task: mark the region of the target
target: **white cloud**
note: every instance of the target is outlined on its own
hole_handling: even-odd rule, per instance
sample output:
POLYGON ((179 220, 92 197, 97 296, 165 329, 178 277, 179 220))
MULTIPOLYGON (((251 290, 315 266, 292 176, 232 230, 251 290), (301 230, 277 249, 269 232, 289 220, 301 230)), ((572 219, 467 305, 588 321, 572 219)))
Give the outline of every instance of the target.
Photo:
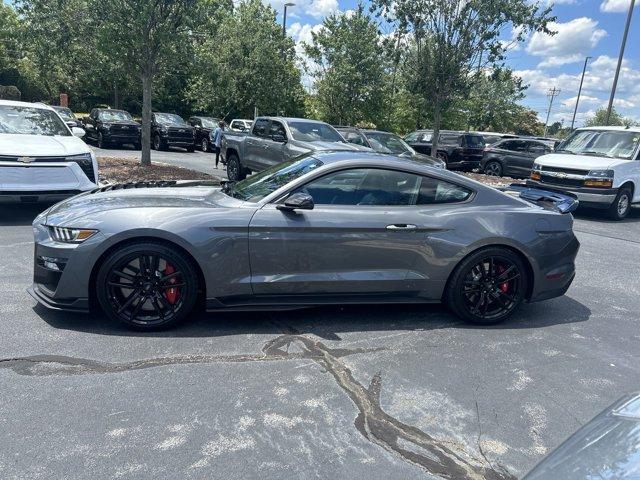
POLYGON ((335 12, 338 10, 338 0, 311 0, 305 9, 306 13, 316 18, 322 18, 335 12))
POLYGON ((608 34, 605 30, 597 28, 598 22, 586 17, 580 17, 565 23, 549 22, 549 29, 558 33, 554 35, 548 35, 542 32, 533 32, 526 49, 527 53, 543 58, 540 67, 557 66, 577 62, 584 58, 584 55, 597 46, 600 40, 608 34))
MULTIPOLYGON (((616 13, 627 12, 630 4, 630 0, 604 0, 600 5, 600 10, 603 12, 612 13, 616 13)), ((636 7, 637 7, 639 3, 636 3, 636 7)))

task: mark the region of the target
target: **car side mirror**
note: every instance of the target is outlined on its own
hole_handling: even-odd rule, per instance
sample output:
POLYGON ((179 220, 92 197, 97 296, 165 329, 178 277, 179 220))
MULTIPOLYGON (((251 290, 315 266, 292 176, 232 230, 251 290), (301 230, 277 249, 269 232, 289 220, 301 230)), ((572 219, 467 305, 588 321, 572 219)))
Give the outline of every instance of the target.
POLYGON ((279 210, 283 211, 306 210, 312 210, 314 207, 314 203, 313 198, 308 194, 299 192, 293 194, 285 200, 284 204, 281 204, 276 207, 279 210))
POLYGON ((85 133, 86 133, 84 129, 79 127, 72 127, 71 130, 73 135, 79 138, 80 138, 84 137, 85 133))
POLYGON ((271 139, 276 142, 282 143, 286 143, 286 141, 287 141, 285 136, 281 134, 273 134, 272 136, 271 134, 271 139))

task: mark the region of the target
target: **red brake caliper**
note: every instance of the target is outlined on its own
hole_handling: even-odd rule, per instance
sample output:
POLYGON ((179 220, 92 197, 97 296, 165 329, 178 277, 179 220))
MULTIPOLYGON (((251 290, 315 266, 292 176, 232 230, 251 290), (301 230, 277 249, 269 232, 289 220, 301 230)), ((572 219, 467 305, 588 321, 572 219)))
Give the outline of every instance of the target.
MULTIPOLYGON (((509 287, 507 282, 500 284, 499 287, 503 293, 507 293, 509 287)), ((499 273, 501 274, 506 270, 505 267, 499 265, 498 268, 499 273)))
MULTIPOLYGON (((179 292, 178 288, 170 288, 165 290, 164 296, 171 305, 175 304, 179 296, 179 292)), ((164 272, 165 275, 169 275, 175 272, 173 265, 167 262, 164 272)), ((177 283, 176 277, 174 277, 169 280, 169 284, 173 284, 177 283)))

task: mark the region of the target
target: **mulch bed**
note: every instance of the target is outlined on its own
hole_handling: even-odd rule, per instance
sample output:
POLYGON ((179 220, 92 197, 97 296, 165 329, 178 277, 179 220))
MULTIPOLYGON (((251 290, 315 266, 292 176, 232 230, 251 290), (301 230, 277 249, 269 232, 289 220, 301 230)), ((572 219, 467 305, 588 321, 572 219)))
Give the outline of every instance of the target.
POLYGON ((115 183, 145 181, 174 180, 218 180, 218 177, 204 173, 180 167, 154 163, 149 166, 142 166, 139 161, 112 157, 104 157, 98 159, 99 171, 101 183, 115 183))

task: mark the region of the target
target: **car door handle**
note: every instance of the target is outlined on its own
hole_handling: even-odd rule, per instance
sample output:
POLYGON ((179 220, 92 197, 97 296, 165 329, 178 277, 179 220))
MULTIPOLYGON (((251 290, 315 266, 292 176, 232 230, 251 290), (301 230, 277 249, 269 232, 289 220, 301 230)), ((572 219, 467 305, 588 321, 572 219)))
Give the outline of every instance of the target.
POLYGON ((386 227, 387 230, 413 230, 417 229, 417 226, 413 224, 391 224, 386 227))

